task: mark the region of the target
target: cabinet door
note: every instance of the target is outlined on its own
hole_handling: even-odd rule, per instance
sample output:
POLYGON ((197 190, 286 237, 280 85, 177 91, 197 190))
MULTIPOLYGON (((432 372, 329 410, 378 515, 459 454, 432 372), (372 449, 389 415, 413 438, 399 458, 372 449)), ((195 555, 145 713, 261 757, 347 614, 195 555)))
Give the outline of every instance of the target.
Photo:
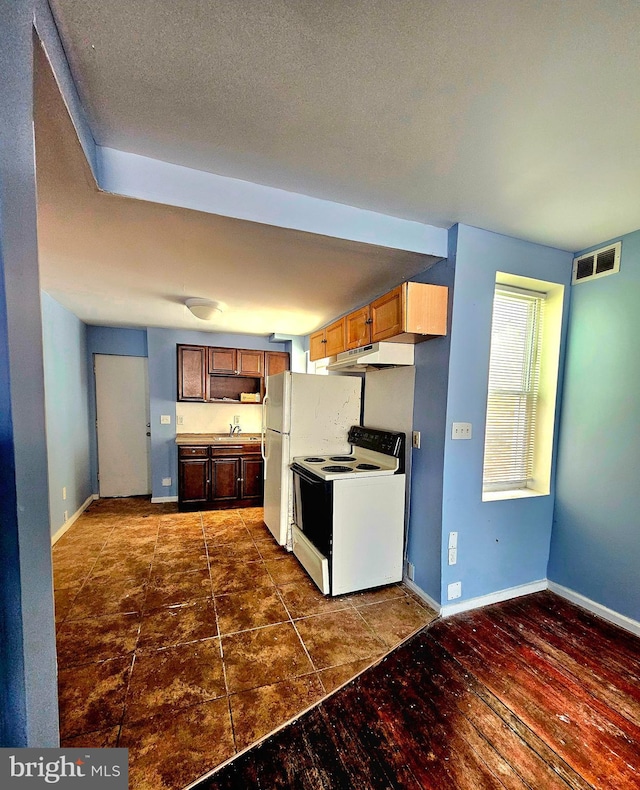
POLYGON ((336 321, 327 327, 325 331, 326 341, 325 356, 333 356, 346 350, 346 318, 341 318, 336 321))
POLYGON ((240 375, 262 376, 264 369, 264 352, 255 350, 249 350, 239 349, 237 352, 237 370, 240 375))
POLYGON ((197 503, 206 503, 209 498, 209 462, 208 458, 196 457, 194 458, 181 458, 179 462, 179 499, 180 503, 190 504, 197 503))
POLYGON ((367 305, 351 313, 346 318, 346 349, 352 349, 357 348, 371 343, 371 329, 370 306, 367 305))
POLYGON ((262 500, 263 490, 263 462, 260 456, 248 457, 241 458, 241 490, 240 495, 241 499, 253 499, 257 502, 262 500))
POLYGON ((241 476, 240 471, 240 458, 214 458, 211 462, 211 501, 216 502, 234 500, 239 498, 241 476))
POLYGON ((206 401, 206 372, 207 368, 206 347, 178 345, 177 350, 178 388, 178 401, 206 401))
POLYGON ((310 335, 310 360, 313 361, 326 357, 327 355, 325 348, 326 347, 325 330, 323 329, 310 335))
POLYGON ((226 348, 208 347, 208 369, 210 374, 237 374, 237 356, 236 349, 226 348))
POLYGON ((290 369, 289 352, 266 351, 265 354, 265 370, 264 372, 265 378, 271 375, 276 375, 290 369))
POLYGON ((371 303, 371 342, 377 342, 401 334, 404 330, 404 289, 401 285, 371 303))
POLYGON ((446 286, 408 282, 407 286, 405 331, 430 336, 443 336, 447 334, 447 314, 448 290, 446 286))

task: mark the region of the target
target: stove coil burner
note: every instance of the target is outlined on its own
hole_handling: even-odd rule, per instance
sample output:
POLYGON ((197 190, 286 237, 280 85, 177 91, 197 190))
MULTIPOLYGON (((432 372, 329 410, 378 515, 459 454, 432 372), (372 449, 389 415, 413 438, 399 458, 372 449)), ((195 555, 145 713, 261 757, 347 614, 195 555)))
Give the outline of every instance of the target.
POLYGON ((357 459, 353 456, 347 455, 344 455, 340 456, 332 456, 328 459, 330 460, 338 462, 347 462, 354 461, 357 459))
POLYGON ((356 466, 357 469, 366 470, 378 470, 382 467, 372 464, 368 463, 361 463, 356 466))
POLYGON ((330 465, 328 466, 322 467, 322 471, 332 473, 341 473, 350 472, 351 468, 346 466, 336 465, 330 465))
POLYGON ((325 462, 325 458, 321 457, 308 457, 304 459, 305 462, 312 463, 321 463, 325 462))

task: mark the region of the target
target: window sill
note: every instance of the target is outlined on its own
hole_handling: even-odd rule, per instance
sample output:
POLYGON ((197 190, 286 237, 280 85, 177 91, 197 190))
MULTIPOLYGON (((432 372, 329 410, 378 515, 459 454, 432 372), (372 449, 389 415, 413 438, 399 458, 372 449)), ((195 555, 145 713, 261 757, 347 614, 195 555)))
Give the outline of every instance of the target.
POLYGON ((549 496, 548 492, 543 492, 532 489, 513 489, 513 490, 486 492, 482 492, 482 501, 494 501, 531 498, 545 496, 549 496))

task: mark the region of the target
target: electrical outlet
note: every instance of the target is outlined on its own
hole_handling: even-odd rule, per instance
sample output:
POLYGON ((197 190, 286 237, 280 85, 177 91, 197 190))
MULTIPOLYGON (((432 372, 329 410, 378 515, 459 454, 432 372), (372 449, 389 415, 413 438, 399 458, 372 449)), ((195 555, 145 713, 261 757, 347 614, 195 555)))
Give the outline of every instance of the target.
POLYGON ((461 582, 456 582, 448 585, 448 600, 456 599, 461 597, 461 582))
POLYGON ((240 423, 240 416, 238 415, 234 415, 233 418, 233 424, 235 425, 239 425, 240 423))
POLYGON ((455 565, 457 562, 457 548, 449 548, 448 551, 448 565, 455 565))
POLYGON ((68 515, 68 511, 66 509, 64 512, 63 518, 65 523, 67 522, 69 517, 68 515))
POLYGON ((413 431, 412 436, 412 445, 414 449, 420 449, 421 438, 421 434, 420 431, 413 431))
POLYGON ((465 422, 453 422, 452 425, 452 440, 471 439, 472 437, 472 424, 465 422))
POLYGON ((171 486, 172 482, 172 478, 170 477, 165 477, 167 478, 162 478, 162 485, 163 487, 167 487, 171 486))
POLYGON ((449 532, 448 549, 457 548, 458 542, 458 533, 456 532, 449 532))
POLYGON ((160 418, 160 424, 164 425, 168 425, 171 424, 171 416, 169 415, 161 415, 160 418))
POLYGON ((62 496, 63 500, 66 500, 67 496, 67 491, 66 487, 63 487, 62 490, 62 496))
POLYGON ((181 426, 184 425, 184 416, 182 415, 177 415, 176 420, 176 424, 181 426))
POLYGON ((413 563, 409 562, 407 562, 407 578, 412 581, 414 580, 415 571, 415 567, 413 563))

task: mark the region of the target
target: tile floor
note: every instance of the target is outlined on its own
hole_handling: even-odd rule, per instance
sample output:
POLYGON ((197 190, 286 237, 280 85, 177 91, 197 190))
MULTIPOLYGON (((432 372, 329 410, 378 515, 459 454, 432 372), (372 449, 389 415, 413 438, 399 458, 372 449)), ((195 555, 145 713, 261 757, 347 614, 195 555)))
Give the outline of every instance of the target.
POLYGON ((130 787, 136 790, 180 789, 311 705, 374 662, 435 615, 400 585, 333 598, 323 596, 290 554, 276 544, 262 521, 262 508, 180 514, 174 505, 151 505, 146 498, 97 500, 56 544, 53 550, 59 670, 60 727, 63 746, 122 746, 130 749, 130 787))

